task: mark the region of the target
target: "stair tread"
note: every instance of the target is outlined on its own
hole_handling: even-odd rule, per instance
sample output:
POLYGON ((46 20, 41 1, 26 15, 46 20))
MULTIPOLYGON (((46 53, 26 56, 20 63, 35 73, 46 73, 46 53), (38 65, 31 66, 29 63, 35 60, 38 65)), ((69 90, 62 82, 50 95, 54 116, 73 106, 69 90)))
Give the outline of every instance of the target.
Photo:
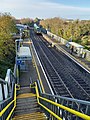
POLYGON ((44 113, 38 112, 34 112, 36 113, 27 114, 19 115, 14 117, 13 120, 19 120, 17 119, 21 120, 23 119, 24 120, 46 120, 46 117, 44 113))
POLYGON ((23 120, 21 119, 26 120, 46 120, 46 117, 44 113, 43 114, 38 104, 36 94, 32 93, 31 92, 30 88, 28 87, 21 87, 21 89, 17 92, 20 94, 17 95, 16 106, 14 113, 13 119, 11 120, 23 120))
POLYGON ((22 104, 34 102, 37 102, 36 97, 32 97, 28 98, 18 98, 16 102, 18 104, 22 104))
POLYGON ((13 118, 12 120, 48 120, 44 117, 40 117, 42 118, 14 118, 16 119, 13 118))
POLYGON ((37 114, 29 115, 31 114, 27 115, 29 114, 25 115, 25 114, 20 116, 16 116, 13 118, 25 118, 23 117, 27 118, 40 117, 47 117, 45 115, 41 114, 37 114))
POLYGON ((14 112, 15 117, 17 115, 26 114, 30 114, 34 112, 41 112, 41 109, 39 108, 35 109, 37 108, 33 109, 33 107, 30 111, 29 109, 23 110, 18 110, 14 112))
POLYGON ((14 118, 11 120, 48 120, 44 117, 40 117, 42 118, 36 117, 38 118, 14 118))
POLYGON ((32 97, 21 98, 17 98, 17 101, 21 100, 30 99, 36 99, 36 96, 32 96, 32 97))
POLYGON ((34 99, 30 100, 24 100, 26 101, 22 100, 18 101, 17 100, 16 105, 21 104, 29 104, 30 102, 34 103, 38 101, 34 99))
POLYGON ((33 116, 37 114, 38 115, 45 114, 41 112, 33 112, 33 113, 20 115, 13 117, 15 118, 16 117, 29 116, 33 116))
POLYGON ((36 94, 30 93, 23 93, 25 94, 20 94, 17 96, 17 100, 19 98, 23 98, 32 97, 36 96, 36 94))
POLYGON ((34 105, 29 105, 22 107, 24 106, 16 106, 18 107, 14 110, 20 110, 18 109, 22 110, 21 109, 25 110, 23 109, 27 110, 25 109, 31 109, 33 106, 33 108, 38 107, 38 104, 32 104, 34 105))
POLYGON ((30 105, 38 104, 39 103, 35 100, 32 101, 28 101, 24 102, 25 101, 21 102, 23 101, 17 103, 16 106, 18 107, 19 106, 23 106, 23 107, 28 105, 32 106, 30 105), (31 104, 30 102, 31 102, 33 103, 31 104))

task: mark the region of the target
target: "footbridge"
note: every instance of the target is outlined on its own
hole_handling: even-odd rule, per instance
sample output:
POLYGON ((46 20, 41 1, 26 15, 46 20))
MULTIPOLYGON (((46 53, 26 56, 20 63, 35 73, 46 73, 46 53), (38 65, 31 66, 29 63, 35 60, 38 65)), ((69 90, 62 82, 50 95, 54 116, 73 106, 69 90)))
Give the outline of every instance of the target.
MULTIPOLYGON (((16 61, 13 73, 9 68, 7 71, 6 77, 5 80, 1 79, 0 80, 0 120, 90 120, 90 102, 85 100, 76 99, 68 96, 67 97, 63 95, 55 94, 53 86, 49 83, 47 75, 43 68, 42 72, 41 69, 44 66, 42 65, 41 64, 40 60, 38 57, 34 47, 33 41, 29 39, 23 41, 17 41, 22 43, 18 44, 16 40, 16 44, 20 46, 16 48, 18 49, 16 52, 16 61)), ((58 89, 59 92, 63 85, 61 83, 61 88, 59 84, 59 87, 60 89, 58 89)), ((63 91, 61 90, 63 92, 67 89, 63 89, 63 91)))

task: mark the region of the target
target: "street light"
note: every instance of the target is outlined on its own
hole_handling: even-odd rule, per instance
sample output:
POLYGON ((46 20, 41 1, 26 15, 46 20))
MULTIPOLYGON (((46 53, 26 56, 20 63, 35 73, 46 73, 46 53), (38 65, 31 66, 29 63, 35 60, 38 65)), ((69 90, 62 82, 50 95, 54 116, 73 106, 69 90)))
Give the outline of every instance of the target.
POLYGON ((20 40, 22 36, 22 31, 21 33, 22 29, 20 27, 20 40))
POLYGON ((16 57, 15 61, 16 65, 16 71, 17 83, 19 83, 19 70, 20 68, 18 64, 17 63, 18 58, 17 54, 20 50, 20 42, 24 41, 20 38, 20 39, 15 40, 16 52, 16 57))
POLYGON ((16 51, 16 55, 17 57, 17 52, 19 52, 20 48, 20 42, 22 42, 24 40, 20 38, 20 39, 15 40, 16 51))
POLYGON ((72 34, 69 41, 70 42, 72 42, 72 34))

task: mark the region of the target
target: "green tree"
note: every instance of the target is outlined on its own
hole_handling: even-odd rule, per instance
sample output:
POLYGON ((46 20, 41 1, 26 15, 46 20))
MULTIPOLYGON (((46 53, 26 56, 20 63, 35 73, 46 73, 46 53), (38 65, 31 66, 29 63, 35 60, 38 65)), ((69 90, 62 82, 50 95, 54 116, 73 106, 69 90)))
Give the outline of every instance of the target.
POLYGON ((11 16, 10 14, 6 13, 1 13, 0 16, 0 69, 1 67, 0 71, 1 69, 0 73, 0 77, 4 78, 6 73, 7 68, 13 68, 13 67, 15 60, 15 43, 12 38, 12 35, 11 34, 16 32, 17 31, 16 26, 14 20, 11 16))
POLYGON ((40 23, 43 27, 47 29, 49 28, 50 31, 55 34, 60 36, 61 37, 66 38, 64 39, 70 40, 71 37, 72 39, 72 40, 80 44, 87 45, 85 44, 90 44, 90 42, 88 42, 90 39, 89 40, 90 36, 90 20, 83 20, 81 21, 77 19, 78 20, 71 20, 73 21, 57 18, 56 17, 54 18, 48 19, 40 21, 40 23), (85 37, 84 39, 84 36, 88 36, 87 38, 85 37))

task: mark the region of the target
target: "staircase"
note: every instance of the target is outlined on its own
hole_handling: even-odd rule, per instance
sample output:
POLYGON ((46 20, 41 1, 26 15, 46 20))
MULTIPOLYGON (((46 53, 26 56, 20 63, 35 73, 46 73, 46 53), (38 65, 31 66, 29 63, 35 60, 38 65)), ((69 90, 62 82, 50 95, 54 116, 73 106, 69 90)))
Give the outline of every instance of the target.
POLYGON ((41 110, 37 102, 36 95, 36 94, 31 93, 31 91, 30 87, 21 87, 21 88, 18 92, 16 106, 16 108, 14 112, 14 116, 13 116, 12 120, 46 120, 46 116, 45 115, 41 110))

